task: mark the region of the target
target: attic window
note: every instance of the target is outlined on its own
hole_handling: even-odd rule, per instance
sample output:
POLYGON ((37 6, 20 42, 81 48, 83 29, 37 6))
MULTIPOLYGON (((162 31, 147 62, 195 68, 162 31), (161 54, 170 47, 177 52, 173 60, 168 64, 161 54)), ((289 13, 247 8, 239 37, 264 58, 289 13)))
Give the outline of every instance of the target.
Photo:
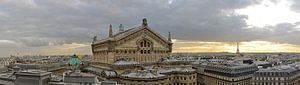
POLYGON ((143 42, 141 42, 140 45, 140 47, 143 47, 143 42))
POLYGON ((145 40, 144 39, 141 43, 140 41, 140 47, 151 47, 151 43, 145 40))
POLYGON ((148 41, 147 43, 147 47, 150 47, 150 43, 148 41))

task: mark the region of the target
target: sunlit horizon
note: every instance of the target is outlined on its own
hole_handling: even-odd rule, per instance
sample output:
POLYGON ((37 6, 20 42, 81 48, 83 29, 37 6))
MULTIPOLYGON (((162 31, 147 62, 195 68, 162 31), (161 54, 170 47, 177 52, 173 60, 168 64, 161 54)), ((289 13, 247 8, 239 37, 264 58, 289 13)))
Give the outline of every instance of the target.
MULTIPOLYGON (((236 53, 237 47, 236 42, 212 42, 192 41, 182 41, 174 39, 173 40, 173 52, 171 53, 210 53, 221 52, 236 53)), ((248 42, 239 42, 239 52, 242 53, 300 53, 300 46, 298 45, 294 45, 286 43, 277 43, 265 41, 250 41, 248 42)), ((91 50, 90 45, 86 44, 81 44, 74 43, 70 44, 66 44, 59 46, 48 47, 44 48, 31 48, 34 50, 26 50, 20 51, 18 52, 20 53, 10 54, 13 55, 17 55, 21 56, 26 55, 67 55, 78 54, 83 55, 88 54, 86 55, 91 55, 91 50), (37 49, 39 50, 35 50, 33 49, 37 49)))

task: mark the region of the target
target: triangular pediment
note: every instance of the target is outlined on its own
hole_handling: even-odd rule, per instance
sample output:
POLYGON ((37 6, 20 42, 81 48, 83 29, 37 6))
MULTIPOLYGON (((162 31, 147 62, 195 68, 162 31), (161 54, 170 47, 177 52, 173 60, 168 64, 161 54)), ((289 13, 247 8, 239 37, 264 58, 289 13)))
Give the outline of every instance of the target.
POLYGON ((125 35, 120 38, 116 39, 116 43, 117 47, 118 45, 124 47, 129 47, 133 45, 136 45, 136 42, 139 40, 144 39, 148 39, 155 43, 156 46, 161 47, 166 47, 170 42, 162 36, 147 26, 142 28, 141 27, 137 28, 139 29, 134 32, 131 32, 131 34, 127 34, 125 37, 125 35))

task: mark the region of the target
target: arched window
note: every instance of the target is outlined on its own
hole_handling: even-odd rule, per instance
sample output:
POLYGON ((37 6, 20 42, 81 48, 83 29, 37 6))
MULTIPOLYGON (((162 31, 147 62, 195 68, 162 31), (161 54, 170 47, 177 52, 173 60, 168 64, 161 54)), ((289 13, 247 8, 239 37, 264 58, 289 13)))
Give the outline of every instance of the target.
POLYGON ((151 54, 151 49, 152 43, 150 41, 146 40, 141 40, 143 41, 138 42, 138 46, 141 47, 140 52, 140 54, 151 54))
POLYGON ((150 42, 147 42, 147 47, 150 47, 150 42))
POLYGON ((144 40, 139 43, 140 45, 140 47, 151 47, 151 43, 148 41, 144 40))
POLYGON ((140 42, 140 47, 143 47, 143 42, 140 42))

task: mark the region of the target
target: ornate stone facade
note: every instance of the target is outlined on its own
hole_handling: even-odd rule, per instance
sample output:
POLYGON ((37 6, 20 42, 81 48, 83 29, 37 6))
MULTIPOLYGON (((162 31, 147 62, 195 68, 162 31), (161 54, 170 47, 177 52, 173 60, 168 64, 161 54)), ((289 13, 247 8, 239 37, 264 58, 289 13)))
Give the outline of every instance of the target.
POLYGON ((188 66, 183 66, 185 67, 173 67, 155 68, 151 68, 146 70, 130 72, 121 74, 119 78, 120 83, 126 85, 197 85, 197 75, 196 70, 188 66))
POLYGON ((135 27, 127 30, 121 31, 117 34, 113 34, 112 27, 110 24, 109 30, 108 37, 104 39, 100 40, 94 39, 92 46, 93 58, 94 62, 108 64, 112 64, 119 60, 134 61, 142 64, 143 63, 150 63, 159 61, 162 57, 170 55, 172 51, 172 44, 171 40, 170 33, 168 39, 165 38, 153 30, 148 26, 147 21, 146 19, 143 19, 143 22, 141 26, 135 27))
POLYGON ((270 68, 261 69, 257 71, 253 74, 252 81, 252 85, 300 85, 300 63, 295 63, 291 64, 279 66, 269 67, 270 68))
POLYGON ((198 73, 198 85, 251 85, 251 82, 252 74, 259 69, 256 67, 257 66, 245 64, 231 63, 210 63, 206 63, 201 65, 196 66, 198 73))

